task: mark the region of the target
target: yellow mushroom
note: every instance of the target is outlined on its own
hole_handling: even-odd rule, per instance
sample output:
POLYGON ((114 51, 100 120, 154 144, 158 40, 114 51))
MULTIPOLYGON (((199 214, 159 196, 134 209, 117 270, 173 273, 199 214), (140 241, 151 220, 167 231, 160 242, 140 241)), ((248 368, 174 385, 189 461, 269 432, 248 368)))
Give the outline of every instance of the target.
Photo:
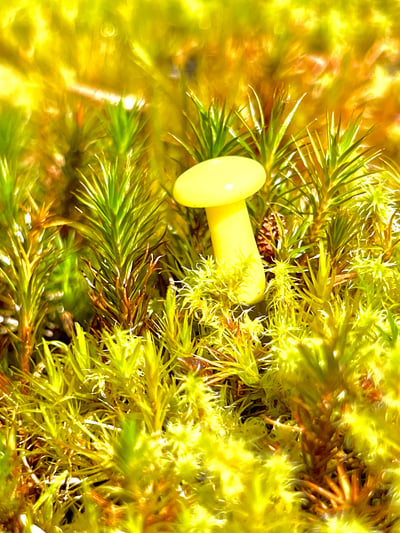
POLYGON ((259 190, 265 182, 266 178, 265 170, 261 164, 249 158, 234 156, 225 156, 204 161, 192 167, 183 173, 177 180, 174 187, 173 194, 176 201, 188 207, 205 208, 210 231, 214 254, 217 264, 227 270, 246 264, 246 277, 240 287, 237 296, 239 303, 252 304, 262 300, 265 287, 265 275, 263 265, 258 251, 245 200, 259 190))

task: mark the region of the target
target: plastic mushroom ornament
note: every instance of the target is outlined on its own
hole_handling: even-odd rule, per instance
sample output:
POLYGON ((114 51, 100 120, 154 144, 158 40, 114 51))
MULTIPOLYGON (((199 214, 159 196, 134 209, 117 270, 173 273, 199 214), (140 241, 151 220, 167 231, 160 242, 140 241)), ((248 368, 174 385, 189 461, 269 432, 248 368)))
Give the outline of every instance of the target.
POLYGON ((265 287, 265 274, 261 258, 257 247, 245 200, 259 190, 265 182, 266 174, 263 165, 249 158, 236 156, 225 156, 204 161, 192 167, 183 173, 177 180, 174 187, 173 194, 176 201, 188 207, 205 208, 209 226, 215 259, 218 265, 226 270, 237 268, 241 265, 246 266, 246 276, 239 288, 237 299, 239 303, 250 305, 256 303, 262 299, 265 287))

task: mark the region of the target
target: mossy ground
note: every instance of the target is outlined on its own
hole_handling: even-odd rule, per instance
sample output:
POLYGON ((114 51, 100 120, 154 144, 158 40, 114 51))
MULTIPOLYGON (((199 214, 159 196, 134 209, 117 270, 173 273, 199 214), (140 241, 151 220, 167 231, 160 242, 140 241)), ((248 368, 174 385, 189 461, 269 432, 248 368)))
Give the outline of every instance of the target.
POLYGON ((400 388, 400 263, 399 40, 400 10, 396 2, 211 1, 141 1, 10 1, 0 6, 0 394, 0 529, 4 531, 179 532, 397 532, 400 528, 400 388), (237 304, 234 293, 246 272, 245 265, 227 276, 214 265, 205 212, 177 205, 170 193, 177 175, 200 160, 230 154, 249 156, 265 165, 267 185, 247 202, 256 238, 264 260, 267 286, 263 301, 251 308, 237 304))

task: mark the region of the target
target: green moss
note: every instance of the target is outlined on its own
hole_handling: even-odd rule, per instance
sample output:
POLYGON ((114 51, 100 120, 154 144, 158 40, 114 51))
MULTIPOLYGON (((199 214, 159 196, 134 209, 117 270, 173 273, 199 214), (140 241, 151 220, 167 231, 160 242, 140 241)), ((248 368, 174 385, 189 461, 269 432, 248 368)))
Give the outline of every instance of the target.
POLYGON ((400 445, 399 334, 399 200, 400 184, 397 58, 399 13, 397 3, 371 0, 351 3, 209 1, 107 2, 72 0, 62 3, 34 0, 22 4, 12 0, 0 6, 0 531, 185 532, 396 532, 400 526, 398 458, 400 445), (214 156, 242 154, 265 165, 267 184, 248 201, 249 213, 265 264, 267 286, 263 300, 253 307, 239 305, 234 294, 246 273, 246 262, 233 272, 222 272, 211 257, 212 247, 204 211, 177 206, 171 193, 176 176, 197 162, 214 156))

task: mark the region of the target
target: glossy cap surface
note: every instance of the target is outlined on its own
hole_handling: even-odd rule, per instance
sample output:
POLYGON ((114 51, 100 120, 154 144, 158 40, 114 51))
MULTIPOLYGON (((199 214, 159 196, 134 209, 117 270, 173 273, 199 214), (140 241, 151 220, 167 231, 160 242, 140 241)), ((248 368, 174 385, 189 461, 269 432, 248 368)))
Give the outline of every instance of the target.
POLYGON ((183 205, 190 207, 215 207, 230 204, 249 197, 259 190, 265 182, 266 176, 264 167, 253 159, 237 156, 225 156, 204 161, 192 167, 183 173, 176 181, 173 192, 174 199, 183 205))

